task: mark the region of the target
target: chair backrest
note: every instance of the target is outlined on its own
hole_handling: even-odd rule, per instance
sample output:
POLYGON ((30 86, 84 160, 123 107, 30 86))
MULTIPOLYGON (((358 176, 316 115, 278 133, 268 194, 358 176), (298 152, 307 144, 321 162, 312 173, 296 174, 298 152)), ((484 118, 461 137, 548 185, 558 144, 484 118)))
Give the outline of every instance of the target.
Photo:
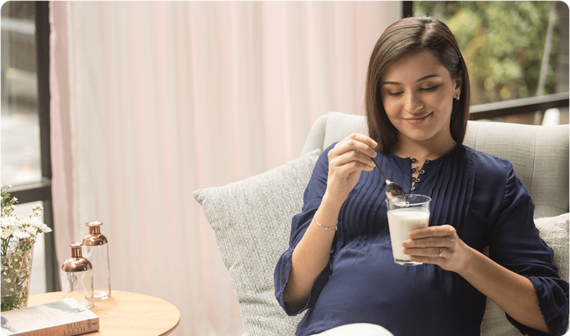
MULTIPOLYGON (((469 121, 464 144, 476 150, 507 159, 513 164, 515 172, 528 189, 535 204, 535 218, 554 216, 569 212, 569 125, 551 126, 534 126, 494 122, 474 121, 469 121)), ((304 146, 302 154, 318 148, 323 149, 342 139, 352 132, 368 134, 365 116, 344 114, 337 112, 331 112, 322 116, 313 124, 304 146)))

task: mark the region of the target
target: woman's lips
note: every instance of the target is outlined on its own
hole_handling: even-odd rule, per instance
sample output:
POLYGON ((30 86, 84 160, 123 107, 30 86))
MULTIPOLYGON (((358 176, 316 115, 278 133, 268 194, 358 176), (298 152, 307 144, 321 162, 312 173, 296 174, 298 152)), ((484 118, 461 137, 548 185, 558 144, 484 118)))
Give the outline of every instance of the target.
POLYGON ((429 117, 434 113, 432 112, 431 112, 426 115, 421 117, 404 118, 405 121, 413 125, 417 125, 422 123, 429 117))

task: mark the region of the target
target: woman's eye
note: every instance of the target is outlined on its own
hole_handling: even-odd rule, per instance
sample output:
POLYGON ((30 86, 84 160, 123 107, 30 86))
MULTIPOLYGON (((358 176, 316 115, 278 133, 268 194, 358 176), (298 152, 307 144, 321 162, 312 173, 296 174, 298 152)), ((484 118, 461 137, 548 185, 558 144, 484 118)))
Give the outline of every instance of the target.
POLYGON ((388 95, 391 96, 397 96, 403 93, 401 92, 388 92, 388 95))
POLYGON ((439 85, 434 85, 434 86, 427 88, 422 88, 419 90, 424 91, 433 91, 438 88, 439 85))

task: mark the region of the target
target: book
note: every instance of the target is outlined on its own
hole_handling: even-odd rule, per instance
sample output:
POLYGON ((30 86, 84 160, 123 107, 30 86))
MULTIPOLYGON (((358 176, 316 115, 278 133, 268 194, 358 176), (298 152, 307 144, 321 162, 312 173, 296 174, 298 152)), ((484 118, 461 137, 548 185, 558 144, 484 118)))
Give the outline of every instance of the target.
POLYGON ((61 300, 44 304, 1 313, 1 330, 4 335, 33 336, 66 336, 77 335, 92 332, 99 330, 99 317, 72 298, 66 298, 61 300))

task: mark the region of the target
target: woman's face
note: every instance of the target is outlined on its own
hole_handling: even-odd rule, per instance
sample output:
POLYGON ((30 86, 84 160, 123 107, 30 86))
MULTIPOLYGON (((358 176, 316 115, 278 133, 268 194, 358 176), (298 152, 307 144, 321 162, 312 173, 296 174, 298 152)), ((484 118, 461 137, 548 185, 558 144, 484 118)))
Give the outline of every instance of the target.
POLYGON ((399 132, 399 141, 404 137, 414 141, 421 142, 430 140, 437 141, 452 141, 450 129, 450 121, 454 98, 461 93, 461 78, 452 79, 449 72, 430 51, 422 51, 417 53, 407 54, 386 68, 381 80, 381 98, 388 118, 399 132))

